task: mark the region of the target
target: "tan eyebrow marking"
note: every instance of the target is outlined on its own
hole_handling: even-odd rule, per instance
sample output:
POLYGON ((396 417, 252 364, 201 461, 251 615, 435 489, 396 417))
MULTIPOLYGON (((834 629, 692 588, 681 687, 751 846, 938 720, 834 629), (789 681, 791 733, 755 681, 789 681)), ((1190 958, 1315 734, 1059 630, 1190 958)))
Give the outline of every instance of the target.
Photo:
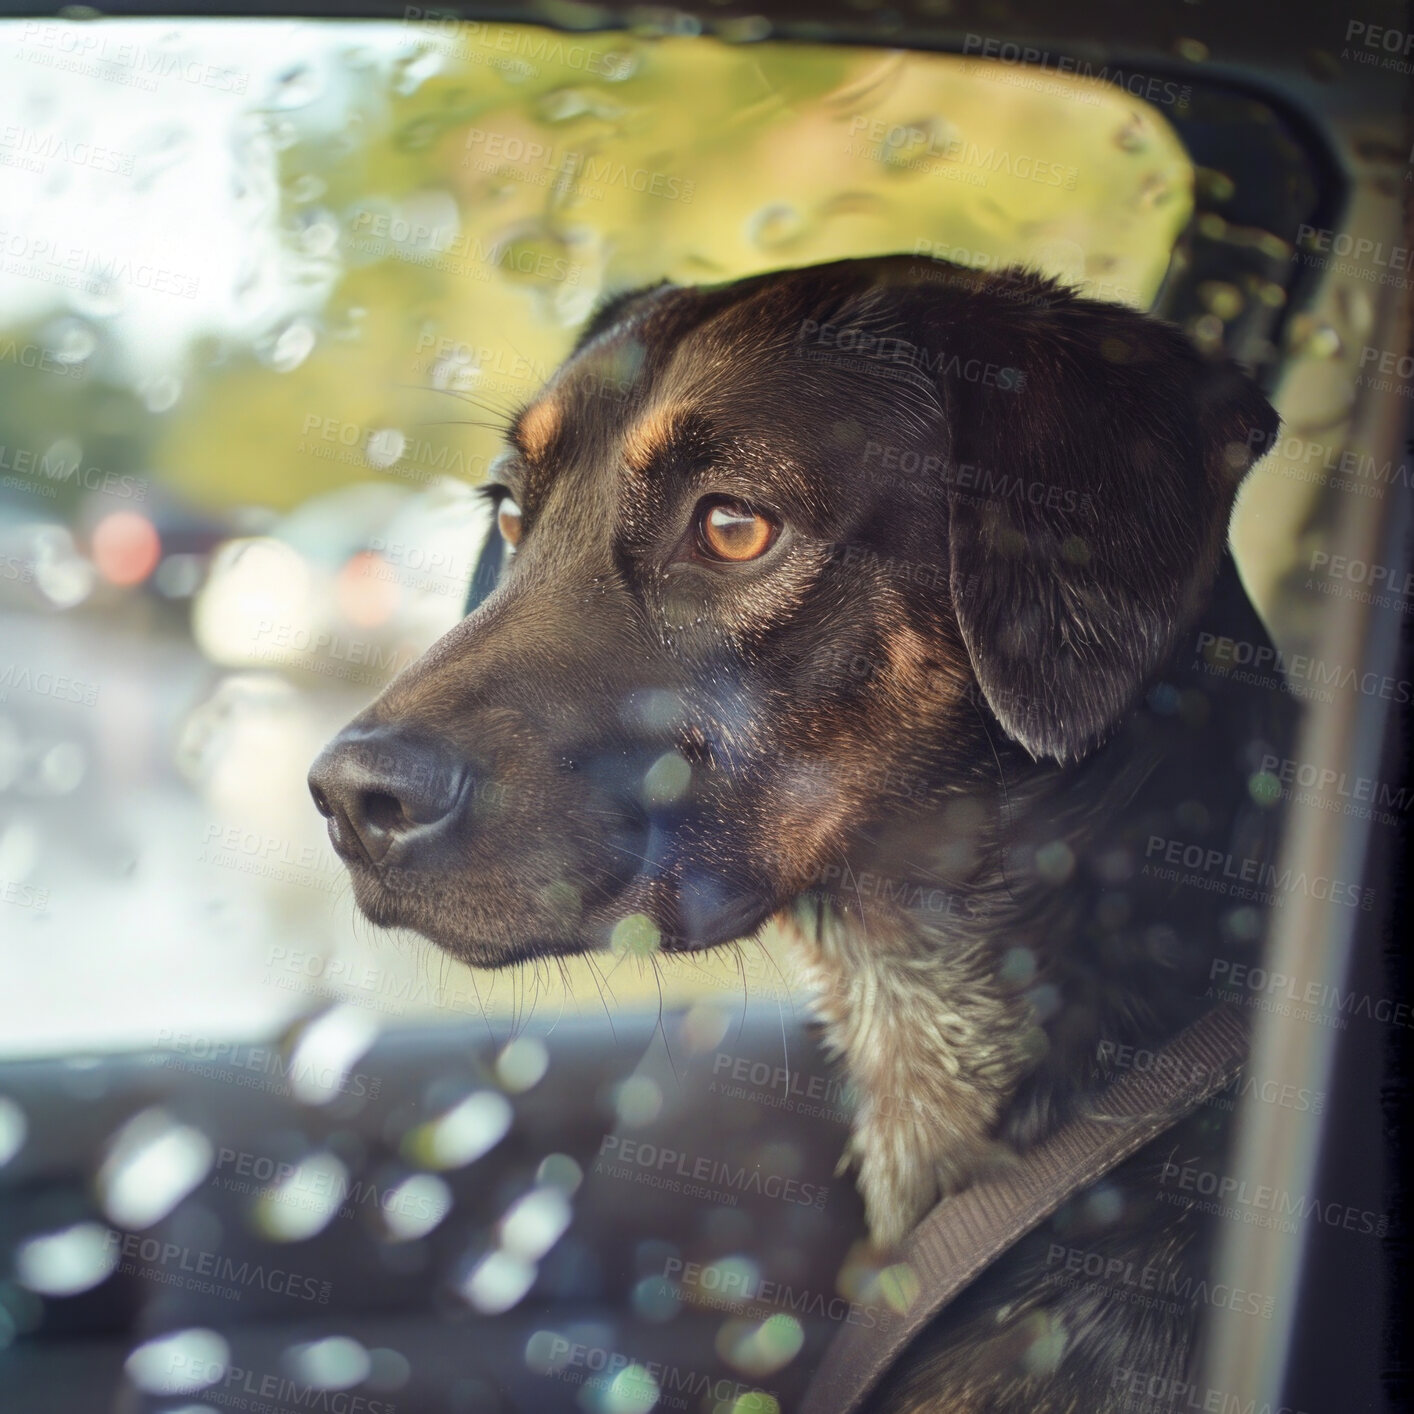
POLYGON ((625 435, 623 449, 625 462, 630 470, 641 473, 646 472, 668 445, 675 430, 675 425, 686 409, 680 403, 668 403, 649 410, 636 420, 625 435))
POLYGON ((522 412, 516 422, 515 434, 526 457, 533 461, 542 459, 550 447, 561 427, 562 409, 552 398, 543 398, 522 412))

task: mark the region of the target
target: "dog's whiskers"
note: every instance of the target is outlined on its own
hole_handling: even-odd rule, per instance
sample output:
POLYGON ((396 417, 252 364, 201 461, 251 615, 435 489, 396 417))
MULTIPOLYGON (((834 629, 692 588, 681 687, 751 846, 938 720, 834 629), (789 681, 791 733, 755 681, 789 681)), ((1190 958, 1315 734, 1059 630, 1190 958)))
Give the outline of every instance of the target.
POLYGON ((457 401, 487 412, 501 420, 499 424, 503 431, 508 429, 513 417, 513 406, 502 407, 478 397, 468 390, 442 387, 431 384, 397 383, 392 386, 408 390, 434 393, 453 398, 457 401))
POLYGON ((661 976, 656 955, 650 955, 648 959, 652 967, 658 994, 658 1009, 656 1029, 663 1039, 665 1052, 676 1083, 681 1086, 681 1077, 671 1053, 671 1048, 664 1025, 664 1001, 661 976))
POLYGON ((611 841, 606 841, 599 837, 583 835, 575 835, 570 837, 581 843, 586 843, 596 845, 604 845, 613 850, 639 860, 651 866, 655 862, 647 856, 611 841))
POLYGON ((481 995, 476 979, 475 969, 468 968, 469 978, 482 1019, 486 1026, 489 1040, 495 1041, 494 1029, 484 1000, 481 995))
MULTIPOLYGON (((608 981, 600 971, 592 955, 585 954, 586 961, 595 979, 599 997, 605 1013, 613 1040, 617 1043, 617 1034, 614 1027, 613 1016, 604 994, 607 987, 611 996, 613 996, 612 989, 608 987, 608 981)), ((619 1004, 615 998, 615 1005, 619 1004)))

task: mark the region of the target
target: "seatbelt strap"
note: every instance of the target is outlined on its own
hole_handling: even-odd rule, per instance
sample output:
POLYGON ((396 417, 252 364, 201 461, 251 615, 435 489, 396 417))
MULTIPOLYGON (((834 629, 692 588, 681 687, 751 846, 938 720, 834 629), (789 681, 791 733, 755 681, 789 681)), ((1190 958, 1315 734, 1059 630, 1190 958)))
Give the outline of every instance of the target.
POLYGON ((1153 1064, 1143 1072, 1130 1072, 1100 1094, 1082 1117, 1071 1121, 1021 1155, 1017 1164, 942 1200, 905 1239, 897 1260, 910 1265, 918 1280, 918 1295, 899 1321, 871 1326, 845 1324, 838 1329, 801 1405, 808 1414, 854 1414, 915 1336, 993 1261, 1078 1192, 1095 1182, 1232 1082, 1246 1057, 1248 1032, 1240 1009, 1226 1003, 1207 1013, 1156 1052, 1153 1064))

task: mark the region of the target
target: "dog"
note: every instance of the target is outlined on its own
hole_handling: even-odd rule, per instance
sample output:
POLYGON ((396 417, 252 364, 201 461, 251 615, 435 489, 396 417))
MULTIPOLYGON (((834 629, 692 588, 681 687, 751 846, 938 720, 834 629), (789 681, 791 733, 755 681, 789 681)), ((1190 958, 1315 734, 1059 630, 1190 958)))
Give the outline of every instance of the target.
MULTIPOLYGON (((936 1201, 1010 1161, 1082 1108, 1131 1048, 1154 1047, 1213 1005, 1216 976, 1259 953, 1263 922, 1261 891, 1229 888, 1213 862, 1269 859, 1279 816, 1262 774, 1291 733, 1292 705, 1277 685, 1234 670, 1216 646, 1267 642, 1225 546, 1234 495, 1278 419, 1251 379, 1229 361, 1205 358, 1177 328, 1018 269, 994 273, 894 255, 785 270, 711 287, 650 286, 609 300, 543 390, 513 418, 488 488, 505 565, 494 593, 403 673, 324 750, 309 775, 312 794, 369 920, 413 929, 474 967, 606 947, 626 925, 665 955, 725 945, 782 920, 859 1103, 849 1147, 873 1240, 895 1245, 936 1201)), ((1125 1371, 1178 1379, 1190 1357, 1197 1315, 1128 1300, 1124 1290, 1057 1279, 1056 1244, 1151 1273, 1155 1290, 1188 1289, 1205 1272, 1213 1225, 1155 1175, 1221 1162, 1224 1117, 1208 1106, 1012 1248, 917 1343, 870 1407, 893 1410, 1093 1411, 1124 1407, 1125 1371)))

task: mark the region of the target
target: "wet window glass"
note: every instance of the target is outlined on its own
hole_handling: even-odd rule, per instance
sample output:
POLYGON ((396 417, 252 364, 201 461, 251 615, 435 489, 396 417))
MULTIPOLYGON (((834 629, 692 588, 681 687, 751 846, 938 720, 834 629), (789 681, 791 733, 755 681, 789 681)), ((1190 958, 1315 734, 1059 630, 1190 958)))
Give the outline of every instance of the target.
POLYGON ((1411 451, 1409 135, 1398 130, 1414 41, 1396 22, 1289 7, 1271 21, 1236 4, 1046 16, 1037 40, 1024 6, 986 7, 988 33, 946 0, 613 11, 568 0, 526 0, 523 24, 409 8, 381 19, 106 19, 85 6, 0 24, 0 1404, 17 1388, 43 1407, 411 1414, 789 1414, 912 1320, 927 1328, 880 1380, 879 1409, 1376 1409, 1380 1249, 1398 1207, 1376 1153, 1389 1130, 1382 1051, 1410 1014, 1385 970, 1406 818, 1411 451), (955 1195, 993 1230, 1031 1212, 942 1315, 955 1195))
POLYGON ((362 924, 303 780, 320 744, 461 616, 488 521, 478 496, 512 415, 535 395, 605 295, 665 279, 699 284, 838 258, 901 251, 987 271, 1022 262, 1104 300, 1151 308, 1194 210, 1195 172, 1171 122, 1191 96, 1173 83, 1146 97, 1095 77, 1030 72, 982 58, 615 32, 578 33, 473 21, 420 24, 32 22, 7 25, 0 158, 0 490, 5 648, 0 674, 0 877, 16 896, 10 994, 30 999, 8 1020, 5 1044, 19 1051, 150 1043, 177 1023, 247 1035, 332 994, 387 1016, 640 1005, 695 995, 794 990, 774 938, 666 969, 628 928, 619 958, 575 959, 525 975, 469 972, 412 938, 362 924))

